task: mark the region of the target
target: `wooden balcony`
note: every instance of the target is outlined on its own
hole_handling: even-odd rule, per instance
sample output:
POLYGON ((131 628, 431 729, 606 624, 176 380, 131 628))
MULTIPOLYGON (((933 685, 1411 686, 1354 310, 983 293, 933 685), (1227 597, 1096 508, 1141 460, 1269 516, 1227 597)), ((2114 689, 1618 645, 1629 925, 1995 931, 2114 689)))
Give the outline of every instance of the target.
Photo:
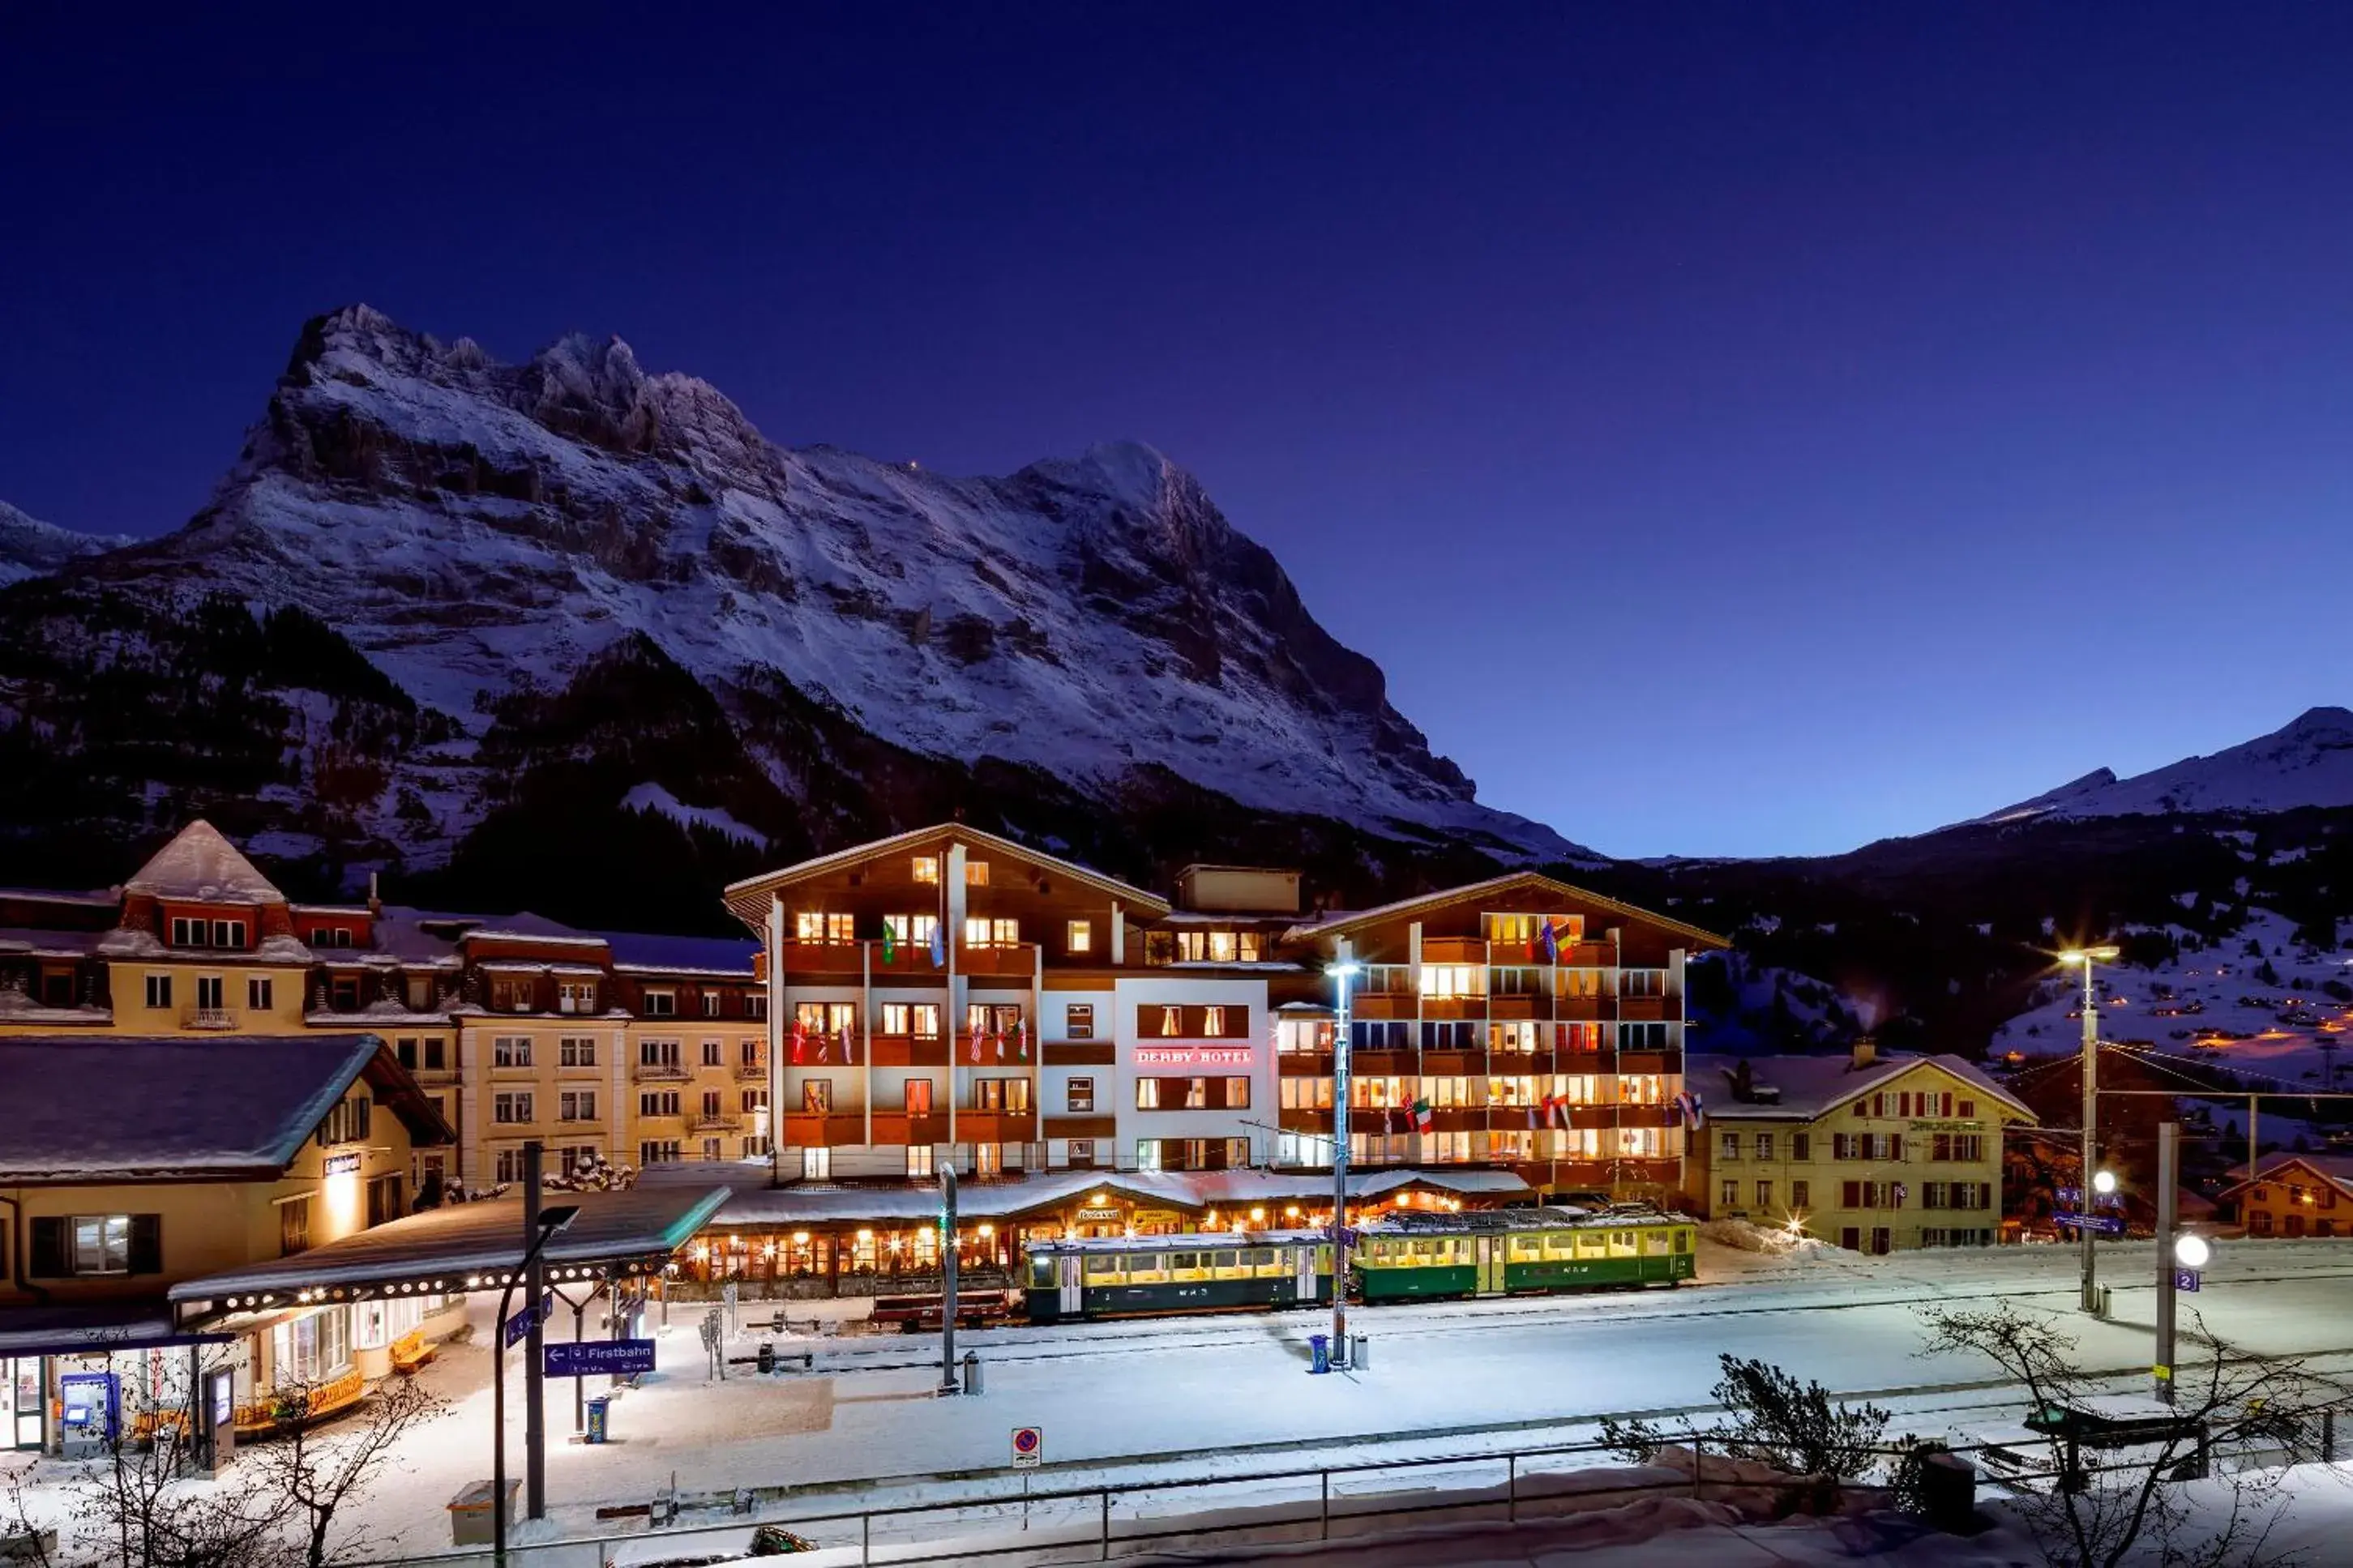
POLYGON ((1050 1066, 1111 1066, 1116 1063, 1116 1047, 1113 1041, 1084 1041, 1050 1042, 1042 1047, 1042 1063, 1050 1066))
POLYGON ((955 1119, 955 1135, 959 1142, 1019 1143, 1034 1141, 1037 1135, 1037 1116, 1031 1111, 995 1111, 960 1109, 955 1119))
MULTIPOLYGON (((861 1111, 806 1112, 794 1110, 782 1117, 782 1143, 787 1146, 810 1147, 857 1146, 865 1140, 865 1117, 861 1111)), ((882 1126, 886 1118, 876 1116, 876 1141, 883 1142, 882 1126)))
POLYGON ((902 987, 929 983, 944 985, 946 978, 945 965, 934 965, 927 943, 895 943, 890 960, 885 960, 881 944, 878 941, 866 943, 875 983, 902 987))
POLYGON ((1366 1020, 1381 1020, 1411 1019, 1414 1016, 1414 996, 1409 993, 1367 993, 1351 998, 1351 1011, 1354 1017, 1366 1020))
POLYGON ((1489 963, 1489 943, 1479 938, 1451 937, 1424 937, 1421 947, 1421 962, 1425 963, 1472 964, 1484 965, 1489 963))
MULTIPOLYGON (((1287 1077, 1329 1076, 1334 1071, 1334 1058, 1331 1052, 1281 1052, 1276 1057, 1276 1068, 1279 1074, 1287 1077)), ((1377 1053, 1352 1052, 1352 1063, 1361 1064, 1367 1057, 1377 1053)), ((1355 1070, 1367 1070, 1359 1066, 1355 1070)))
POLYGON ((1488 963, 1494 965, 1517 966, 1545 963, 1539 943, 1532 942, 1491 941, 1486 943, 1488 963))
POLYGON ((1609 968, 1617 966, 1617 948, 1609 942, 1586 942, 1567 944, 1561 948, 1560 963, 1564 967, 1609 968))
POLYGON ((959 973, 971 976, 997 976, 1028 980, 1035 977, 1037 944, 1023 942, 999 947, 970 947, 958 944, 955 965, 959 973))
POLYGON ((1443 1132, 1482 1131, 1487 1127, 1486 1112, 1481 1108, 1457 1106, 1432 1109, 1432 1131, 1443 1132))
POLYGON ((1628 1104, 1618 1107, 1620 1126, 1633 1128, 1662 1128, 1671 1125, 1672 1108, 1665 1103, 1656 1104, 1628 1104))
POLYGON ((1540 1010, 1543 999, 1529 994, 1493 994, 1489 999, 1488 1017, 1501 1021, 1533 1020, 1548 1015, 1540 1010))
POLYGON ((1423 1017, 1437 1021, 1482 1019, 1488 1016, 1487 1004, 1489 999, 1483 996, 1445 998, 1427 997, 1422 998, 1420 1012, 1423 1017))
POLYGON ((1553 1016, 1556 1020, 1573 1022, 1598 1022, 1614 1018, 1613 999, 1606 996, 1577 996, 1563 995, 1554 999, 1553 1016))
POLYGON ((1310 1109, 1281 1109, 1277 1114, 1276 1124, 1282 1131, 1299 1132, 1321 1132, 1328 1134, 1331 1125, 1331 1114, 1328 1110, 1310 1109))
POLYGON ((787 979, 807 975, 854 976, 862 973, 863 963, 860 946, 858 942, 836 943, 788 942, 782 947, 784 967, 787 979))
POLYGON ((1111 1139, 1116 1136, 1116 1118, 1110 1115, 1061 1115, 1044 1117, 1043 1121, 1043 1136, 1049 1139, 1111 1139))
POLYGON ((1676 1051, 1656 1052, 1630 1052, 1620 1053, 1618 1070, 1624 1073, 1662 1073, 1680 1072, 1683 1068, 1682 1054, 1676 1051))
POLYGON ((871 1065, 878 1067, 919 1067, 944 1066, 947 1064, 948 1045, 944 1036, 920 1037, 877 1035, 871 1041, 871 1065))
POLYGON ((1488 1053, 1482 1051, 1433 1050, 1421 1053, 1420 1071, 1426 1076, 1457 1076, 1485 1073, 1488 1069, 1488 1053))
POLYGON ((1621 996, 1618 1002, 1618 1016, 1624 1021, 1661 1021, 1681 1018, 1680 999, 1659 996, 1621 996))
MULTIPOLYGON (((1354 1076, 1387 1076, 1414 1073, 1419 1070, 1416 1052, 1410 1050, 1369 1049, 1351 1052, 1351 1069, 1354 1076)), ((1329 1058, 1317 1058, 1324 1062, 1324 1070, 1330 1070, 1329 1058)))

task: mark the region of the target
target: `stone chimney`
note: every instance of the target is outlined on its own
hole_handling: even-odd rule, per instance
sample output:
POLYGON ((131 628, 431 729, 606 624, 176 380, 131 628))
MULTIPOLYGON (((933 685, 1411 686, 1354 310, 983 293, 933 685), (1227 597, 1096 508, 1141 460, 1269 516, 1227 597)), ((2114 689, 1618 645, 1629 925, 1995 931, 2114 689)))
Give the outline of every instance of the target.
POLYGON ((1875 1039, 1868 1034, 1856 1037, 1852 1046, 1852 1068, 1858 1070, 1873 1067, 1877 1062, 1877 1049, 1875 1039))

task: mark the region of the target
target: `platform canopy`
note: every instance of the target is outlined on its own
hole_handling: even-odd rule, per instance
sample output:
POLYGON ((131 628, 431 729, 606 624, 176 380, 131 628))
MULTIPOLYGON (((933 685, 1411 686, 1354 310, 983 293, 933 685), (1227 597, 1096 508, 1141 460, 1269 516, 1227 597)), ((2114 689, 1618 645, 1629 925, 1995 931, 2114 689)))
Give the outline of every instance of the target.
MULTIPOLYGON (((520 1265, 525 1249, 522 1199, 509 1198, 456 1205, 415 1214, 294 1255, 254 1263, 172 1286, 167 1297, 182 1326, 237 1315, 378 1298, 440 1294, 500 1287, 520 1265)), ((543 1206, 576 1205, 577 1213, 543 1249, 547 1279, 553 1282, 657 1276, 731 1195, 725 1187, 680 1184, 619 1192, 548 1192, 543 1206)))

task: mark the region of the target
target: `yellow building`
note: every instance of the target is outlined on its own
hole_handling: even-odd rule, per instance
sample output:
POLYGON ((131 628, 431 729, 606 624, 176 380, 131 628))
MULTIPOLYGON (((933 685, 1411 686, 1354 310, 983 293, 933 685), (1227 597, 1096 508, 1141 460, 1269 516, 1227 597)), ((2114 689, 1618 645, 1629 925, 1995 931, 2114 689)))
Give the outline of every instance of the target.
POLYGON ((1878 1253, 1919 1247, 1985 1246, 1997 1240, 2001 1222, 2002 1137, 2008 1124, 2034 1125, 2033 1113, 1972 1064, 1956 1057, 1881 1053, 1866 1039, 1846 1055, 1736 1058, 1695 1054, 1688 1059, 1687 1082, 1704 1103, 1704 1126, 1691 1139, 1690 1190, 1707 1217, 1745 1219, 1761 1226, 1791 1226, 1852 1250, 1878 1253))
POLYGON ((237 1410, 252 1414, 280 1383, 301 1381, 321 1409, 357 1399, 366 1379, 389 1370, 394 1343, 429 1315, 423 1300, 391 1304, 406 1310, 287 1305, 243 1336, 205 1352, 174 1333, 164 1295, 174 1283, 265 1259, 295 1255, 397 1218, 406 1210, 413 1151, 448 1142, 449 1134, 382 1039, 371 1035, 153 1037, 100 1035, 0 1037, 0 1096, 11 1129, 0 1156, 0 1440, 53 1451, 145 1404, 184 1405, 195 1364, 227 1374, 237 1410))
POLYGON ((2244 1180, 2244 1166, 2237 1173, 2242 1178, 2217 1196, 2220 1204, 2234 1205, 2238 1220, 2251 1238, 2329 1237, 2353 1234, 2353 1155, 2281 1152, 2262 1157, 2253 1181, 2244 1180))

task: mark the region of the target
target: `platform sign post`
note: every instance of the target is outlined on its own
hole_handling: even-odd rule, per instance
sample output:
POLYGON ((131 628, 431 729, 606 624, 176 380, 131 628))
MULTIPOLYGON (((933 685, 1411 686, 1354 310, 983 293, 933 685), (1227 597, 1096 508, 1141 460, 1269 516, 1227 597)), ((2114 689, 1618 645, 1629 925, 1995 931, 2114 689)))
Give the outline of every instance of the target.
POLYGON ((1030 1469, 1039 1468, 1042 1461, 1042 1427, 1031 1426, 1013 1428, 1011 1434, 1011 1464, 1014 1468, 1030 1469))

